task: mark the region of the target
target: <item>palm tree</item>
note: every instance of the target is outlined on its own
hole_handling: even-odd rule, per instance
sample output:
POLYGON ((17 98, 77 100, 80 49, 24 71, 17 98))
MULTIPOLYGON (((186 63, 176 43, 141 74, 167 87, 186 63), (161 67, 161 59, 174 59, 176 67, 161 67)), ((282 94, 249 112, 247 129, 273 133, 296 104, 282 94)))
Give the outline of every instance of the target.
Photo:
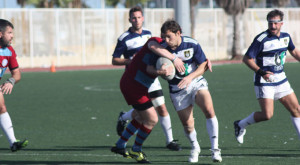
POLYGON ((240 42, 240 33, 239 29, 240 25, 240 16, 244 13, 245 9, 249 6, 249 0, 216 0, 217 4, 221 7, 223 8, 226 13, 227 14, 232 16, 233 20, 233 35, 232 54, 232 59, 238 59, 242 55, 241 51, 240 42))

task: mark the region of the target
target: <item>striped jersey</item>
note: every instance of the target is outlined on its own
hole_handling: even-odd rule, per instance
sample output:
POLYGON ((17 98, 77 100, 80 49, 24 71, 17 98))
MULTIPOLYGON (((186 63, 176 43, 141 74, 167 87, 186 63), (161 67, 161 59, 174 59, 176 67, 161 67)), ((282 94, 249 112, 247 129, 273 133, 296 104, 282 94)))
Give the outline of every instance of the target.
POLYGON ((181 37, 182 41, 180 45, 174 50, 173 50, 169 47, 168 46, 166 42, 162 42, 161 45, 166 48, 166 49, 184 62, 185 69, 185 73, 179 73, 176 69, 176 73, 175 76, 172 80, 168 81, 170 90, 171 93, 176 92, 180 90, 177 86, 180 81, 185 77, 196 70, 198 67, 198 65, 206 61, 206 57, 201 47, 197 41, 196 40, 189 37, 185 36, 181 37))
POLYGON ((274 73, 274 82, 268 82, 263 79, 259 74, 254 74, 254 86, 272 86, 279 85, 287 81, 287 78, 284 71, 284 65, 286 57, 286 52, 287 50, 291 51, 295 49, 295 47, 289 34, 284 32, 281 32, 279 37, 275 35, 273 35, 267 30, 256 36, 255 38, 245 55, 256 60, 256 64, 264 71, 270 71, 274 73))
POLYGON ((151 32, 143 29, 141 34, 138 34, 130 31, 130 28, 118 38, 118 41, 112 57, 119 58, 123 55, 125 59, 132 59, 133 55, 142 48, 142 46, 146 43, 149 38, 151 38, 151 32))
POLYGON ((19 67, 18 63, 16 59, 16 54, 13 48, 11 47, 13 46, 7 46, 9 47, 5 47, 1 48, 0 46, 0 79, 2 78, 8 66, 10 70, 11 70, 15 69, 19 67))

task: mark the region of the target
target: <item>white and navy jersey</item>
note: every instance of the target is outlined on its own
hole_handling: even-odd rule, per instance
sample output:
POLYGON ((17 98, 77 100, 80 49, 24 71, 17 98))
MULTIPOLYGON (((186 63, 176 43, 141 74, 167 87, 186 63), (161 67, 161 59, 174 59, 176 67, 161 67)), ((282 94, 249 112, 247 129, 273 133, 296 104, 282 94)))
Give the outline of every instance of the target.
POLYGON ((291 51, 295 49, 295 47, 289 34, 284 32, 281 32, 279 37, 274 35, 270 34, 268 30, 263 32, 255 37, 254 40, 249 48, 246 53, 247 56, 256 60, 256 64, 264 71, 270 71, 274 73, 274 82, 268 82, 263 79, 260 75, 254 73, 254 86, 272 86, 279 85, 287 81, 287 78, 284 71, 284 65, 286 57, 286 51, 289 50, 291 51))
POLYGON ((175 49, 177 50, 173 50, 167 46, 167 45, 164 41, 162 44, 167 50, 179 58, 183 61, 186 69, 185 73, 179 73, 176 69, 176 74, 174 78, 172 80, 168 81, 169 83, 170 92, 172 93, 176 92, 180 90, 177 86, 180 81, 185 77, 196 70, 198 67, 198 65, 206 61, 206 57, 201 47, 197 41, 189 37, 182 37, 182 43, 175 49))
POLYGON ((123 55, 125 59, 132 59, 132 56, 137 52, 138 52, 151 36, 151 32, 143 29, 141 34, 138 34, 130 31, 130 28, 118 38, 118 41, 112 57, 119 58, 123 55))

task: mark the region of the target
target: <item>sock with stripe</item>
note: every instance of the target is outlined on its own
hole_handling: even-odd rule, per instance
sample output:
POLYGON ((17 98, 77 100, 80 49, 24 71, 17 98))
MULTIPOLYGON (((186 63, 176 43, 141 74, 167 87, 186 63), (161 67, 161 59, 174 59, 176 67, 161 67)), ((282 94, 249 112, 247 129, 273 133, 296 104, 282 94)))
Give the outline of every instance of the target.
POLYGON ((135 134, 135 133, 141 126, 140 122, 139 124, 134 118, 127 126, 119 140, 117 141, 116 146, 118 148, 125 148, 127 143, 131 136, 135 134))

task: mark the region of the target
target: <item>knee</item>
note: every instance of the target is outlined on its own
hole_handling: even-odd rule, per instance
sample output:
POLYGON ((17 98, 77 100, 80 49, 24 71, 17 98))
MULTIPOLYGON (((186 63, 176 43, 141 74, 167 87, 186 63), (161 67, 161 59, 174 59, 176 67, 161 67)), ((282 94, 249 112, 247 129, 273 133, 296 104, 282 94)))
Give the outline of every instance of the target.
POLYGON ((7 112, 6 106, 5 105, 1 105, 3 106, 0 106, 0 114, 2 114, 6 112, 7 112))
POLYGON ((148 119, 147 121, 147 125, 150 125, 154 127, 158 122, 158 117, 156 116, 158 115, 154 116, 148 119))
POLYGON ((191 134, 189 133, 193 132, 194 128, 195 130, 194 125, 194 121, 188 121, 185 123, 183 123, 184 130, 187 134, 191 134))
POLYGON ((265 120, 263 121, 268 120, 269 120, 273 117, 273 113, 264 113, 262 116, 262 120, 265 120))
POLYGON ((195 126, 184 126, 184 130, 186 134, 189 134, 193 132, 195 128, 193 127, 195 126))
POLYGON ((164 103, 163 105, 161 105, 157 107, 155 107, 156 110, 159 115, 160 116, 165 117, 163 116, 168 116, 169 114, 165 105, 164 103))

